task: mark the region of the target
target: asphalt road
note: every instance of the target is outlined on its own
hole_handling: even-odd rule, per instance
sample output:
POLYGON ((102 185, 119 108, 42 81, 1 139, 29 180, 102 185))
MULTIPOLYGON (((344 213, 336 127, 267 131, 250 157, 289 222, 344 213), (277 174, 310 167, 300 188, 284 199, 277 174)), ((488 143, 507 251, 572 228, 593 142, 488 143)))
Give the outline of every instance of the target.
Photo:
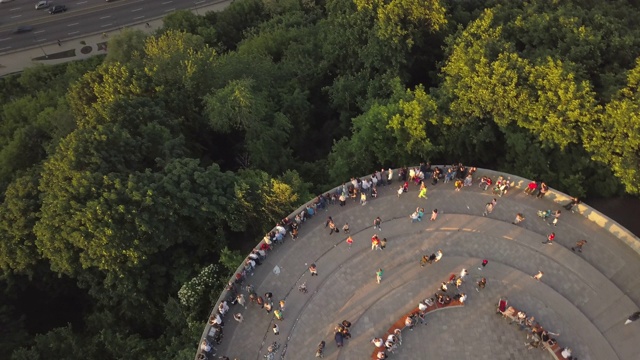
POLYGON ((80 37, 84 35, 93 34, 115 29, 131 24, 141 23, 156 18, 162 17, 176 10, 183 9, 192 9, 220 2, 222 0, 113 0, 109 2, 102 0, 57 0, 51 3, 58 5, 66 5, 68 9, 66 12, 50 15, 47 9, 35 10, 36 0, 17 0, 7 3, 0 3, 0 54, 12 52, 39 45, 48 44, 80 37), (32 26, 32 31, 15 35, 13 31, 20 26, 32 26))

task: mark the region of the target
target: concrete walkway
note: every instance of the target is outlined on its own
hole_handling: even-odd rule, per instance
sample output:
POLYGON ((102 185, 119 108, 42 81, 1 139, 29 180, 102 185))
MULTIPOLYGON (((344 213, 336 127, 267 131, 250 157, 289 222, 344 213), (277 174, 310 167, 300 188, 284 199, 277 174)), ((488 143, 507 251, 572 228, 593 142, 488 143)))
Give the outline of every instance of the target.
POLYGON ((570 347, 579 359, 611 359, 636 360, 640 351, 640 321, 624 326, 624 320, 640 305, 640 255, 611 233, 580 215, 564 211, 556 228, 551 226, 535 215, 537 210, 562 208, 548 199, 534 199, 515 189, 499 200, 496 209, 487 217, 482 216, 484 205, 493 198, 490 191, 483 191, 475 185, 455 193, 452 183, 429 186, 428 200, 418 199, 418 188, 412 185, 409 192, 397 198, 397 181, 393 186, 379 189, 380 196, 363 207, 349 199, 346 207, 332 206, 303 225, 297 242, 290 239, 276 248, 248 281, 254 285, 258 294, 273 292, 275 302, 286 299, 286 310, 279 337, 272 333, 273 316, 251 303, 246 310, 236 305, 229 313, 242 312, 244 323, 236 323, 230 315, 226 316, 225 339, 217 347, 217 354, 240 359, 261 359, 272 341, 282 343, 279 354, 289 359, 313 359, 317 343, 326 340, 325 357, 329 359, 364 359, 370 357, 374 346, 368 341, 382 333, 401 316, 415 307, 420 300, 431 295, 442 281, 466 267, 471 273, 461 290, 469 295, 467 306, 427 315, 428 326, 417 326, 414 332, 403 331, 403 344, 390 359, 417 359, 431 354, 454 359, 530 359, 551 358, 550 353, 524 349, 525 334, 494 313, 500 296, 508 296, 510 304, 534 316, 543 327, 561 334, 557 338, 560 345, 570 347), (336 348, 333 338, 333 327, 346 318, 352 322, 352 338, 340 349, 336 348), (349 251, 343 233, 330 235, 323 225, 327 216, 332 216, 339 228, 348 221, 355 244, 349 251), (420 256, 442 249, 445 255, 440 262, 420 268, 420 256), (370 238, 375 233, 389 240, 385 251, 371 251, 370 238), (425 220, 412 224, 409 217, 418 205, 426 209, 425 220), (569 248, 581 239, 589 240, 582 253, 575 253, 569 248), (543 245, 546 235, 553 230, 557 235, 555 245, 543 245), (483 275, 488 281, 486 288, 478 292, 473 285, 483 275), (371 224, 376 216, 383 218, 382 231, 374 231, 371 224), (306 266, 311 263, 317 264, 319 276, 311 278, 306 266), (385 270, 383 284, 376 284, 375 272, 379 267, 385 270), (517 212, 523 213, 527 219, 518 226, 511 224, 517 212), (438 208, 440 215, 435 223, 428 220, 432 208, 438 208), (530 277, 540 269, 546 273, 540 283, 530 277), (296 286, 305 281, 310 293, 299 293, 296 286), (490 262, 482 271, 478 269, 483 258, 490 262), (270 271, 277 265, 281 270, 279 276, 270 271))

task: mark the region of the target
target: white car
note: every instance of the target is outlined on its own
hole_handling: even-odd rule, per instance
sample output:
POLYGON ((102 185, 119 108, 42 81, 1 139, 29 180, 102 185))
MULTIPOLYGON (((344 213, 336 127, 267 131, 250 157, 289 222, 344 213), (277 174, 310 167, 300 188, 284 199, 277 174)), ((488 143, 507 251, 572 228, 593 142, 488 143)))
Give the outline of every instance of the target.
POLYGON ((35 5, 35 9, 37 10, 41 9, 48 8, 50 5, 49 1, 40 1, 35 5))

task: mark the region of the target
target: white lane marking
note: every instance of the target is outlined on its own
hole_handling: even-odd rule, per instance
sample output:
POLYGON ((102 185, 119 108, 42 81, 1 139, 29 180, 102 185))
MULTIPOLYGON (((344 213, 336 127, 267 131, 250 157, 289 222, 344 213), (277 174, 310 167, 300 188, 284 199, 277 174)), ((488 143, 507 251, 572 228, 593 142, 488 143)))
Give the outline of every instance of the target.
POLYGON ((84 4, 88 2, 87 1, 84 1, 76 3, 78 5, 84 4))
POLYGON ((106 19, 111 17, 109 14, 108 16, 100 17, 100 19, 106 19))
POLYGON ((12 39, 10 38, 2 38, 4 39, 0 39, 0 41, 4 41, 12 39))
POLYGON ((15 18, 21 17, 23 15, 14 15, 16 16, 11 16, 12 19, 15 18))
POLYGON ((175 8, 170 9, 163 11, 165 12, 170 12, 175 11, 175 8))
POLYGON ((43 39, 45 38, 41 39, 37 39, 34 41, 39 42, 45 41, 48 39, 43 39))
POLYGON ((203 0, 201 1, 196 1, 195 3, 196 5, 199 4, 206 2, 203 0))
POLYGON ((133 20, 137 20, 142 19, 146 16, 141 16, 133 18, 133 20))
POLYGON ((0 48, 0 52, 1 51, 8 49, 11 49, 11 46, 8 47, 0 48))
POLYGON ((73 32, 69 32, 68 35, 71 35, 79 33, 79 31, 75 31, 73 32))
POLYGON ((135 12, 143 10, 142 8, 138 8, 138 9, 131 10, 131 12, 135 12))
POLYGON ((164 2, 160 3, 163 5, 164 5, 172 3, 174 1, 166 1, 164 2))
POLYGON ((79 23, 73 23, 71 24, 66 25, 69 27, 79 25, 79 23))
POLYGON ((14 8, 10 9, 10 11, 17 11, 21 9, 22 8, 14 8))
POLYGON ((101 26, 102 28, 114 25, 111 23, 107 24, 101 26))
POLYGON ((33 33, 36 34, 41 33, 46 31, 44 30, 40 30, 33 33))

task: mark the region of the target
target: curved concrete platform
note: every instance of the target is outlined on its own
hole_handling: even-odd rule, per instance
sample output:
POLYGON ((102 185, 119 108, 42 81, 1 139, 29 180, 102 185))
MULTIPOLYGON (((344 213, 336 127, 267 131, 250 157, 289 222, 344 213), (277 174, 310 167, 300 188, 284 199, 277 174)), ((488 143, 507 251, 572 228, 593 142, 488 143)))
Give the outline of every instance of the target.
POLYGON ((233 305, 229 313, 242 312, 245 321, 237 323, 227 314, 224 341, 216 346, 218 354, 240 359, 261 359, 269 343, 276 341, 282 344, 278 355, 288 359, 313 359, 317 343, 326 340, 325 359, 369 359, 373 348, 370 339, 383 333, 401 316, 414 308, 420 300, 433 293, 442 280, 466 267, 471 274, 461 290, 469 296, 466 306, 427 315, 428 324, 403 333, 403 344, 391 358, 415 359, 418 354, 446 354, 448 358, 471 359, 535 359, 552 357, 524 347, 525 335, 494 313, 499 296, 508 296, 510 304, 534 316, 543 327, 559 333, 558 342, 573 349, 574 355, 582 359, 609 359, 636 360, 640 351, 640 322, 624 326, 624 319, 637 309, 640 301, 640 256, 629 243, 630 238, 621 239, 607 228, 584 217, 564 210, 557 227, 552 227, 536 216, 536 210, 561 208, 552 198, 534 199, 513 188, 507 196, 498 199, 498 205, 489 217, 482 217, 484 206, 493 196, 474 185, 455 193, 452 183, 429 186, 428 200, 418 199, 417 187, 412 185, 409 192, 397 198, 397 181, 392 187, 379 187, 379 197, 362 206, 350 200, 345 207, 333 205, 302 225, 299 239, 277 246, 247 282, 254 285, 258 294, 273 292, 275 302, 286 299, 285 319, 279 322, 280 336, 272 334, 273 317, 252 303, 245 309, 233 305), (352 338, 339 350, 333 341, 333 327, 344 319, 352 321, 352 338), (332 216, 339 228, 348 221, 354 243, 349 251, 343 233, 330 235, 323 225, 327 216, 332 216), (434 252, 441 248, 445 255, 440 262, 420 268, 420 256, 434 252), (370 238, 375 233, 389 240, 385 251, 371 251, 370 238), (427 214, 422 222, 412 224, 408 217, 417 206, 424 207, 427 214), (569 248, 581 239, 589 240, 582 253, 575 253, 569 248), (482 275, 489 280, 484 290, 476 291, 474 284, 482 275), (541 244, 551 230, 557 234, 555 245, 541 244), (372 223, 376 215, 383 219, 381 232, 373 232, 372 223), (306 264, 317 263, 319 276, 310 278, 306 264), (375 271, 379 268, 386 270, 382 284, 375 283, 375 271), (527 219, 518 226, 510 224, 518 211, 527 219), (436 222, 429 222, 428 214, 435 207, 441 212, 436 222), (545 272, 541 282, 535 282, 530 276, 540 270, 545 272), (310 293, 298 293, 297 285, 305 281, 310 293), (490 260, 486 268, 478 270, 482 258, 490 260), (276 264, 282 270, 278 276, 271 271, 276 264))

